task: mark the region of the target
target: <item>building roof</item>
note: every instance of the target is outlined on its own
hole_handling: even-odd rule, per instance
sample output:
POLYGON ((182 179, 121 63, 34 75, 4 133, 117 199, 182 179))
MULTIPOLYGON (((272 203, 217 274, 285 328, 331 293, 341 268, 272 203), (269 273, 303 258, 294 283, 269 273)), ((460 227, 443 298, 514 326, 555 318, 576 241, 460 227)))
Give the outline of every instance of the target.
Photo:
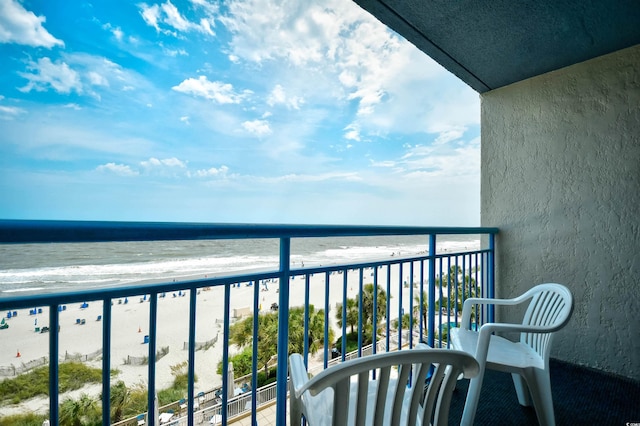
POLYGON ((635 0, 444 0, 354 0, 362 7, 416 46, 480 93, 616 51, 640 43, 640 1, 635 0))

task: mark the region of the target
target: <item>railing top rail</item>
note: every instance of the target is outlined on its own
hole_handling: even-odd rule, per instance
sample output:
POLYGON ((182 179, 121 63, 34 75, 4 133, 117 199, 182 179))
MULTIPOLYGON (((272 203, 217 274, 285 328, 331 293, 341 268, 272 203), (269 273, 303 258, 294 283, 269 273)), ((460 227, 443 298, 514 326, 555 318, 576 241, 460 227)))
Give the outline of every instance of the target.
POLYGON ((0 244, 17 243, 105 242, 179 240, 220 239, 278 238, 333 237, 423 235, 440 234, 444 235, 467 234, 498 234, 498 228, 488 227, 436 227, 400 226, 311 225, 273 224, 239 224, 219 223, 215 224, 199 223, 83 221, 30 220, 0 220, 0 244))

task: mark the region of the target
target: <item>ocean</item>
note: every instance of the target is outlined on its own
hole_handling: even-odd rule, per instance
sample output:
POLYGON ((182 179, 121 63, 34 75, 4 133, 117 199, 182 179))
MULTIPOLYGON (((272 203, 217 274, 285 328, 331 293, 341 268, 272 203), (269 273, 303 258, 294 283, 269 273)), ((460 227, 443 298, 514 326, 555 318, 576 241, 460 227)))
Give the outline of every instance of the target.
MULTIPOLYGON (((167 281, 181 278, 260 269, 274 269, 278 266, 279 244, 277 239, 250 239, 246 240, 213 240, 134 242, 89 243, 31 244, 0 245, 0 297, 8 297, 26 293, 30 294, 87 289, 131 284, 148 280, 167 281)), ((410 256, 428 252, 428 236, 387 237, 293 238, 291 245, 291 257, 292 267, 336 264, 386 258, 391 255, 410 256)), ((480 237, 475 235, 438 236, 438 252, 448 251, 473 250, 480 248, 480 237)))

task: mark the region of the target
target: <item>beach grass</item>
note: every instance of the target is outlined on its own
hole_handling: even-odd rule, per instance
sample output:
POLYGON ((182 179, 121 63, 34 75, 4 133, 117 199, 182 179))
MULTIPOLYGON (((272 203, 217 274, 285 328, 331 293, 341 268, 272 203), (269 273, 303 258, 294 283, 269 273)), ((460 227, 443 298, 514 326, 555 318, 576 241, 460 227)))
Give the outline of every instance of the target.
MULTIPOLYGON (((49 366, 42 366, 31 371, 13 378, 3 380, 0 384, 0 405, 5 404, 17 404, 23 401, 42 395, 49 396, 49 366)), ((59 364, 59 388, 61 393, 79 389, 88 383, 100 383, 102 379, 101 369, 92 368, 82 363, 76 362, 67 362, 59 364)))
POLYGON ((0 417, 0 426, 41 426, 48 417, 47 415, 31 413, 26 413, 22 414, 19 414, 7 416, 0 417))

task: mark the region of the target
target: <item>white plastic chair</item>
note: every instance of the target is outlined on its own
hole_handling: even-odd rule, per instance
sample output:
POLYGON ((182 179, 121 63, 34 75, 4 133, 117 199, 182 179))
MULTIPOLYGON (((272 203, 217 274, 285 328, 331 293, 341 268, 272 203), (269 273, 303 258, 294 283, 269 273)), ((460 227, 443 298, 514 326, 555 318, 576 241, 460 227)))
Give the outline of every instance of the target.
POLYGON ((468 393, 461 424, 472 425, 479 399, 485 368, 512 373, 514 383, 519 403, 524 406, 534 405, 539 423, 543 425, 555 425, 549 373, 549 355, 553 332, 558 331, 568 323, 573 309, 573 300, 570 292, 564 285, 549 283, 536 286, 520 296, 512 299, 498 299, 470 298, 464 301, 461 327, 450 330, 450 342, 453 349, 464 351, 475 356, 480 366, 480 373, 470 381, 468 393), (478 331, 470 330, 471 309, 475 305, 517 305, 530 301, 521 324, 495 323, 485 323, 478 331), (497 332, 520 332, 520 341, 514 342, 493 334, 497 332))
POLYGON ((462 352, 443 349, 431 349, 420 343, 415 349, 375 354, 351 360, 330 367, 310 379, 301 354, 292 354, 289 359, 290 381, 290 425, 300 425, 302 415, 310 426, 329 425, 430 425, 447 425, 451 398, 459 373, 469 378, 475 376, 479 370, 479 365, 472 356, 462 352), (434 368, 427 388, 425 383, 432 364, 434 368), (411 387, 407 385, 411 376, 411 387))

